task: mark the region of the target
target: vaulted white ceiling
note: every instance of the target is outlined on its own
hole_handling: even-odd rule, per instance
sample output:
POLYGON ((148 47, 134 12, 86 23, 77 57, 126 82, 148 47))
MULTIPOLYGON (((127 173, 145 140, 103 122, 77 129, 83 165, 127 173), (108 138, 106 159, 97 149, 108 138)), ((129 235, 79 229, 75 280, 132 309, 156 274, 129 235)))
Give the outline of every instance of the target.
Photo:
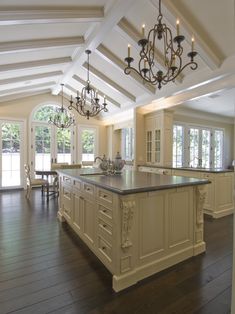
POLYGON ((141 24, 146 23, 146 32, 155 24, 158 11, 158 0, 23 0, 1 0, 0 5, 0 103, 14 99, 50 91, 55 95, 60 92, 60 84, 65 83, 65 94, 76 96, 76 90, 81 90, 86 80, 86 49, 93 50, 90 57, 91 67, 90 81, 100 95, 107 95, 109 114, 103 114, 102 118, 119 117, 120 113, 128 113, 131 108, 142 107, 146 112, 160 108, 166 108, 179 106, 230 116, 234 114, 235 92, 235 42, 234 19, 234 0, 162 0, 164 21, 176 32, 175 26, 176 18, 180 19, 181 32, 187 37, 184 46, 185 52, 190 50, 191 38, 193 34, 196 40, 195 46, 199 53, 197 60, 199 68, 195 71, 187 70, 176 82, 163 86, 160 91, 154 86, 143 84, 142 80, 136 75, 126 76, 123 71, 125 66, 124 59, 127 55, 127 45, 131 43, 132 55, 137 61, 139 49, 137 42, 141 35, 141 24))

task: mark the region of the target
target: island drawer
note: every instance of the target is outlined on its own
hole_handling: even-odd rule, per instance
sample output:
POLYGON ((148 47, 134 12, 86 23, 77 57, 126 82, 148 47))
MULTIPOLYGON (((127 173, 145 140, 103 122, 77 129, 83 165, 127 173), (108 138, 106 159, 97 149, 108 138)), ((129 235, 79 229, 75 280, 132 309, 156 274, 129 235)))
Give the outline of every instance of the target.
POLYGON ((104 206, 104 205, 98 203, 98 217, 99 217, 106 221, 112 221, 112 218, 113 214, 112 209, 109 208, 104 206))
POLYGON ((98 236, 98 245, 99 251, 102 255, 110 264, 112 260, 112 248, 102 237, 98 236))
POLYGON ((83 189, 84 193, 90 196, 94 196, 94 186, 87 183, 83 183, 83 189))
POLYGON ((74 180, 74 188, 78 189, 76 190, 81 190, 82 188, 82 183, 80 181, 74 180))
POLYGON ((101 219, 99 219, 98 222, 98 235, 102 237, 102 238, 106 240, 109 245, 112 246, 112 226, 109 224, 105 222, 101 219))
POLYGON ((99 188, 98 187, 97 192, 99 200, 105 204, 112 204, 113 202, 113 197, 112 193, 106 190, 99 188))
POLYGON ((72 185, 72 179, 70 177, 63 175, 62 178, 62 182, 70 185, 71 183, 72 185))

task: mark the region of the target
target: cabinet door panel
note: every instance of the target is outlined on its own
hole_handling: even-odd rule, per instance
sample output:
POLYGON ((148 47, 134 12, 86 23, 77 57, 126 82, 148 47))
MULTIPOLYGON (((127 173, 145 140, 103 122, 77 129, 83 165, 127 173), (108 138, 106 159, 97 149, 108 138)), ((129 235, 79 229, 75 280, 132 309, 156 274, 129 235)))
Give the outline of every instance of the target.
POLYGON ((93 200, 87 199, 84 198, 83 203, 84 227, 84 236, 85 238, 88 242, 89 243, 93 245, 94 244, 95 228, 95 203, 93 200))
POLYGON ((83 200, 80 195, 81 194, 77 193, 75 194, 74 195, 74 215, 73 224, 76 230, 79 234, 81 234, 83 229, 83 200))

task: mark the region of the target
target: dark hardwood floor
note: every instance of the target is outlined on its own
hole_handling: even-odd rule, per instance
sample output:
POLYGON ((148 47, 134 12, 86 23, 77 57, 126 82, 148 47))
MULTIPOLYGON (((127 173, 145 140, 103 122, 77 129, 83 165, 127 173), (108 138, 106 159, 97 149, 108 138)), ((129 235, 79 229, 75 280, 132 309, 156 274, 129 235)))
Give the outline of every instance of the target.
POLYGON ((51 199, 48 203, 41 199, 40 191, 34 191, 30 201, 26 200, 22 191, 4 192, 0 194, 0 313, 35 314, 53 313, 58 314, 84 313, 95 314, 150 314, 167 313, 182 314, 186 313, 209 314, 230 314, 231 291, 232 253, 232 215, 218 220, 205 219, 205 239, 207 243, 207 253, 190 259, 151 277, 119 293, 114 293, 111 288, 111 276, 105 268, 66 224, 60 225, 56 218, 57 204, 56 199, 51 199))

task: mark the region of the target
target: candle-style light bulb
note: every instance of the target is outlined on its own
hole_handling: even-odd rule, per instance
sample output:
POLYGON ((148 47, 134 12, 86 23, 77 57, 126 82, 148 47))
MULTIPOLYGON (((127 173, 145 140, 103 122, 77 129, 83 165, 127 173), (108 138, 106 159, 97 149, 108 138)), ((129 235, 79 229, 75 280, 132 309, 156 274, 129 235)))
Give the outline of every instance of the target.
POLYGON ((145 36, 145 24, 143 24, 142 27, 142 38, 146 37, 145 36))
POLYGON ((195 41, 194 37, 192 37, 191 44, 192 53, 194 50, 194 45, 195 41))
POLYGON ((177 19, 176 24, 177 32, 177 36, 179 36, 179 26, 180 22, 179 19, 177 19))
POLYGON ((104 97, 104 103, 106 103, 106 96, 104 94, 103 99, 104 97))
POLYGON ((130 43, 129 45, 128 43, 128 59, 130 57, 131 47, 130 43))

